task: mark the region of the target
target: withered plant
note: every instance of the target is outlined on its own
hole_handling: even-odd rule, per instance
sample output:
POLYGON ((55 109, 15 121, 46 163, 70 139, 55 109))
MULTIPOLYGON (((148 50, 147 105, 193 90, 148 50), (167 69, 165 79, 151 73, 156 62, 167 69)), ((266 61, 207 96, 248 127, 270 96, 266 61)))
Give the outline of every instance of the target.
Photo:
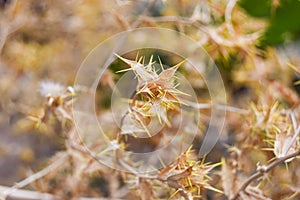
MULTIPOLYGON (((0 199, 208 199, 241 199, 245 200, 300 199, 300 171, 299 164, 300 146, 299 83, 300 69, 299 44, 294 43, 277 47, 263 44, 270 22, 266 19, 251 17, 237 0, 184 1, 180 0, 123 1, 119 0, 63 1, 12 0, 0 2, 0 138, 0 184, 9 186, 0 186, 0 199), (115 60, 103 75, 96 94, 97 120, 103 125, 104 139, 99 139, 97 130, 93 135, 84 135, 77 129, 72 106, 79 96, 91 93, 90 89, 83 86, 73 85, 78 66, 94 46, 116 33, 141 27, 168 28, 190 37, 206 51, 216 64, 222 76, 226 91, 227 105, 212 103, 205 81, 186 60, 177 56, 149 50, 150 54, 135 51, 122 55, 114 54, 115 60), (110 98, 121 77, 128 72, 133 74, 137 83, 134 93, 122 101, 129 105, 125 112, 119 115, 119 127, 115 121, 110 98), (226 111, 226 122, 219 139, 211 152, 199 158, 199 151, 209 124, 212 108, 226 111), (140 172, 138 166, 144 164, 132 158, 132 152, 145 153, 161 147, 173 139, 178 142, 175 151, 148 159, 159 166, 140 172), (198 103, 191 103, 189 91, 180 88, 182 76, 186 78, 195 92, 198 103), (194 110, 199 114, 199 123, 192 122, 187 118, 180 118, 183 108, 194 110), (197 133, 190 146, 184 148, 184 142, 193 131, 197 133), (4 176, 9 167, 20 173, 9 179, 4 176), (151 123, 160 128, 155 134, 148 128, 151 123), (183 130, 178 125, 181 121, 185 125, 183 130), (10 161, 9 156, 15 158, 17 163, 10 161), (106 165, 106 161, 110 162, 114 167, 106 165), (20 177, 25 179, 14 184, 20 177), (168 160, 174 154, 176 159, 168 160), (46 155, 39 154, 44 149, 46 155)), ((284 1, 270 1, 270 12, 272 16, 284 5, 284 1)), ((166 45, 176 41, 166 41, 166 45)), ((198 64, 205 67, 205 63, 198 64)))

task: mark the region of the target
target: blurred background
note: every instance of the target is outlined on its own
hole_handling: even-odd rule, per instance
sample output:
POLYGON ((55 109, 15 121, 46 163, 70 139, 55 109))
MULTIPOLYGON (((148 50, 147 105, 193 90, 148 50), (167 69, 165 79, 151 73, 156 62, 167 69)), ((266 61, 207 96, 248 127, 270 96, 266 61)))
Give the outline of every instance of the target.
MULTIPOLYGON (((55 120, 46 125, 37 126, 28 116, 42 116, 45 99, 39 92, 40 81, 51 81, 65 86, 72 85, 78 68, 83 60, 96 45, 113 35, 131 28, 144 27, 164 27, 183 32, 197 41, 203 46, 215 61, 223 76, 230 104, 239 107, 243 107, 258 98, 257 85, 253 80, 258 81, 263 78, 270 80, 278 79, 290 87, 294 95, 299 94, 300 86, 294 86, 293 82, 299 79, 299 75, 288 70, 287 63, 292 63, 296 66, 300 66, 300 0, 240 0, 236 1, 218 0, 82 0, 30 0, 24 1, 18 0, 0 0, 0 184, 9 186, 36 171, 45 167, 50 158, 58 151, 65 149, 63 129, 62 125, 55 120), (226 11, 230 3, 234 6, 229 19, 226 11), (251 77, 250 72, 246 70, 256 65, 256 74, 251 77)), ((291 95, 287 95, 285 102, 291 106, 295 103, 291 95)), ((226 140, 230 141, 230 135, 226 140)))

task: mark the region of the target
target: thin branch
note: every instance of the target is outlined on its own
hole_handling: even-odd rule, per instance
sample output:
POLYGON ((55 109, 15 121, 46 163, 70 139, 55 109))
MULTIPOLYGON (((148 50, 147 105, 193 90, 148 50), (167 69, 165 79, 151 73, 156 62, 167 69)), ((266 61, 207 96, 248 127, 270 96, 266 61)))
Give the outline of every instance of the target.
POLYGON ((249 114, 250 111, 248 110, 243 109, 231 106, 219 104, 201 103, 197 103, 190 101, 182 99, 180 100, 185 103, 189 106, 193 107, 193 108, 201 110, 202 109, 210 109, 214 108, 220 110, 222 110, 235 113, 244 114, 249 114))
POLYGON ((4 199, 8 197, 13 193, 17 190, 16 189, 22 188, 39 179, 43 177, 63 164, 66 160, 68 156, 69 155, 65 154, 63 156, 42 170, 32 175, 21 181, 17 183, 13 186, 2 192, 2 194, 4 197, 4 199))
POLYGON ((235 195, 232 199, 232 200, 236 200, 239 196, 240 194, 240 192, 245 191, 245 190, 253 181, 258 179, 258 178, 263 176, 263 175, 267 173, 275 167, 280 164, 289 159, 300 155, 300 150, 299 150, 296 152, 291 154, 275 160, 267 166, 263 166, 256 170, 258 171, 256 172, 247 179, 242 185, 235 195))
MULTIPOLYGON (((36 191, 26 190, 16 189, 13 194, 9 195, 10 199, 14 199, 31 200, 58 200, 62 198, 51 194, 38 192, 36 191)), ((108 200, 112 198, 108 198, 86 197, 81 197, 73 199, 76 200, 108 200)), ((4 200, 1 194, 11 188, 4 186, 0 186, 0 196, 0 200, 4 200)), ((116 200, 122 200, 119 198, 113 198, 116 200)))
POLYGON ((0 19, 0 54, 1 54, 5 44, 8 36, 12 33, 18 30, 24 23, 19 21, 21 20, 13 18, 12 20, 8 21, 7 20, 11 19, 11 16, 13 12, 12 10, 16 7, 17 3, 18 0, 14 0, 16 1, 12 1, 10 7, 7 12, 9 13, 0 13, 1 14, 0 19))
MULTIPOLYGON (((41 193, 36 191, 25 190, 15 189, 13 193, 10 195, 8 196, 12 199, 16 199, 31 200, 41 200, 39 199, 48 200, 58 200, 59 198, 53 195, 45 193, 41 193)), ((5 200, 6 196, 1 196, 1 194, 3 194, 7 191, 11 189, 11 188, 4 186, 0 186, 0 198, 1 200, 5 200)))
POLYGON ((151 0, 148 4, 145 10, 143 11, 142 15, 149 15, 151 11, 155 5, 157 1, 158 0, 151 0))
POLYGON ((157 0, 150 0, 152 1, 148 2, 147 6, 140 15, 142 17, 138 17, 138 19, 133 22, 131 26, 131 29, 135 29, 136 28, 141 24, 143 16, 149 15, 149 14, 151 10, 154 6, 157 0))
POLYGON ((156 175, 154 175, 142 174, 138 172, 134 169, 128 164, 126 162, 119 158, 117 158, 117 162, 129 172, 127 173, 129 173, 136 176, 140 178, 146 179, 159 180, 158 176, 156 175))
POLYGON ((227 26, 228 32, 232 35, 236 34, 235 33, 232 23, 232 18, 231 20, 232 12, 232 11, 234 7, 236 4, 237 0, 230 0, 228 4, 227 5, 226 9, 225 14, 226 28, 227 26))
POLYGON ((167 16, 153 17, 149 17, 143 16, 142 19, 154 22, 169 22, 182 23, 192 25, 199 29, 205 33, 209 33, 209 29, 203 25, 194 20, 190 18, 178 16, 167 16))
POLYGON ((248 34, 245 36, 240 36, 239 35, 238 40, 243 42, 236 43, 238 42, 230 40, 229 40, 225 38, 219 34, 218 30, 211 28, 207 27, 200 23, 196 20, 196 21, 190 18, 174 16, 163 16, 159 17, 143 17, 144 20, 147 20, 153 22, 171 22, 187 24, 196 28, 197 28, 201 31, 206 34, 215 42, 226 47, 238 47, 242 48, 241 43, 246 44, 244 45, 251 44, 261 36, 263 32, 262 31, 258 31, 250 34, 248 34))

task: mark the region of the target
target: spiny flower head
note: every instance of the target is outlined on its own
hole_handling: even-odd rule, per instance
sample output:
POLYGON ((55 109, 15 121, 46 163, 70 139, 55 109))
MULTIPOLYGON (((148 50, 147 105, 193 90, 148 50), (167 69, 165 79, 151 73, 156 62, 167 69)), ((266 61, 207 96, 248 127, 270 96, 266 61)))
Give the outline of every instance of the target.
POLYGON ((176 71, 181 65, 184 61, 168 69, 164 69, 161 61, 160 64, 162 71, 158 74, 154 66, 153 56, 152 55, 149 62, 146 66, 144 63, 145 57, 140 57, 139 60, 129 60, 117 55, 120 59, 130 66, 130 68, 123 70, 118 72, 123 72, 132 70, 138 78, 138 84, 136 90, 136 95, 140 95, 145 100, 141 110, 143 110, 146 116, 157 116, 160 122, 164 122, 168 125, 170 125, 167 115, 167 110, 173 110, 178 111, 178 105, 182 103, 177 95, 185 94, 177 89, 176 88, 177 86, 174 81, 176 71))
POLYGON ((255 134, 258 133, 264 133, 260 136, 273 148, 264 148, 265 150, 269 150, 273 151, 276 157, 280 158, 293 153, 296 152, 300 145, 299 144, 300 125, 298 123, 298 116, 296 112, 292 110, 281 109, 279 104, 277 101, 273 104, 265 108, 261 108, 252 106, 253 112, 255 116, 252 122, 252 130, 255 134))
POLYGON ((173 196, 175 196, 178 192, 187 199, 201 198, 200 194, 201 188, 204 188, 220 192, 220 191, 213 187, 208 183, 210 179, 209 173, 212 169, 221 164, 219 163, 211 165, 203 162, 197 162, 195 155, 190 147, 185 153, 178 158, 176 162, 166 167, 160 172, 159 176, 161 180, 165 180, 173 188, 177 189, 173 196))

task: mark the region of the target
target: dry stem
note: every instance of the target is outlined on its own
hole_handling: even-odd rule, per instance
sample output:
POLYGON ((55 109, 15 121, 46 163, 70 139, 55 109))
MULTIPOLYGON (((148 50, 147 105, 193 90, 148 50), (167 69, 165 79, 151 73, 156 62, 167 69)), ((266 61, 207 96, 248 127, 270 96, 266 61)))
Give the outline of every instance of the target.
POLYGON ((256 180, 261 177, 265 174, 267 173, 275 167, 285 161, 289 159, 297 156, 300 155, 300 150, 299 150, 296 152, 291 154, 275 160, 267 166, 263 167, 262 167, 259 169, 246 180, 242 185, 235 195, 232 199, 232 200, 236 200, 239 197, 240 193, 240 192, 245 191, 245 190, 248 186, 249 185, 255 180, 256 180))
POLYGON ((236 34, 235 33, 232 23, 231 17, 232 13, 232 11, 234 7, 236 4, 237 0, 230 0, 228 4, 227 5, 226 9, 225 14, 226 25, 229 33, 232 35, 236 34))
POLYGON ((8 188, 2 192, 1 191, 4 200, 5 199, 17 190, 17 189, 22 188, 39 179, 43 177, 60 166, 65 162, 68 156, 66 155, 68 154, 64 154, 61 158, 57 160, 53 163, 47 167, 40 171, 32 175, 21 181, 17 183, 12 187, 8 188))

